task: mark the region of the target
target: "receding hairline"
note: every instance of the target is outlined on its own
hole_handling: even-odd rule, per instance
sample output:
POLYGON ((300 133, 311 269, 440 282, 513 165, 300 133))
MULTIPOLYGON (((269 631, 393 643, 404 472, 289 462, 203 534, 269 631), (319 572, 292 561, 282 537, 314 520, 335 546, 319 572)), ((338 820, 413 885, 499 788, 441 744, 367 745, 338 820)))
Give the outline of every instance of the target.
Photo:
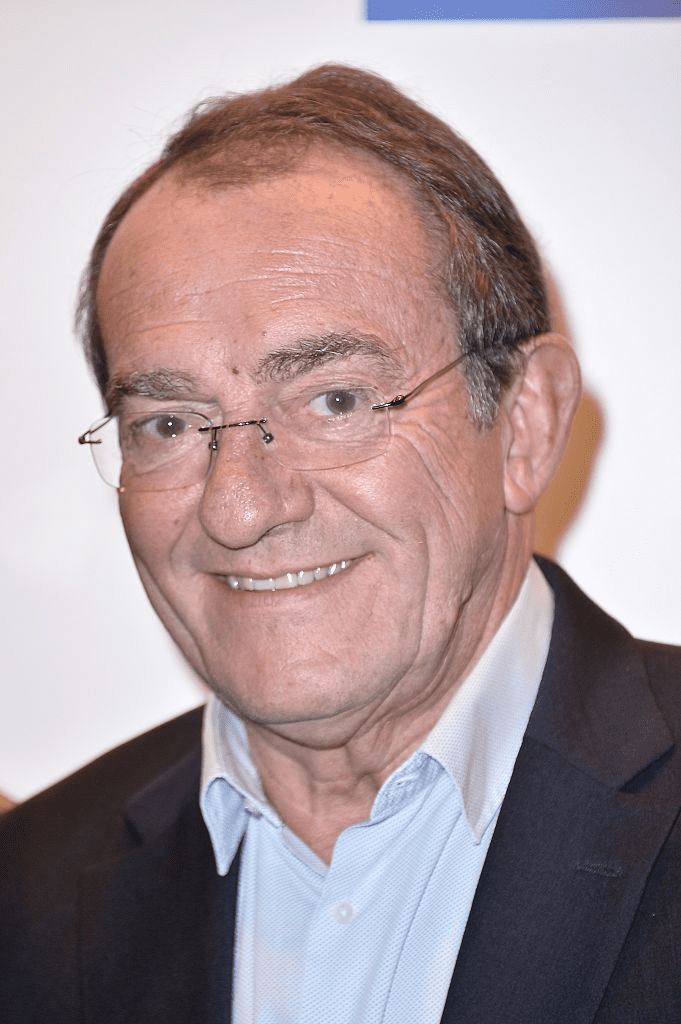
MULTIPOLYGON (((382 177, 393 197, 402 198, 414 213, 423 235, 422 265, 424 277, 433 287, 433 298, 438 299, 453 313, 453 346, 457 340, 456 313, 448 290, 449 234, 450 226, 427 196, 409 176, 388 162, 365 150, 333 141, 305 140, 305 146, 299 149, 290 144, 290 159, 283 167, 267 169, 247 182, 231 180, 231 165, 239 169, 239 154, 225 153, 223 175, 218 175, 220 161, 215 159, 208 170, 198 163, 190 167, 183 160, 169 168, 155 180, 133 202, 116 227, 103 254, 97 282, 96 317, 101 328, 100 292, 106 277, 107 260, 118 236, 129 227, 131 218, 144 204, 167 198, 187 196, 198 201, 210 202, 212 196, 223 192, 238 195, 279 179, 294 178, 337 154, 348 165, 365 171, 379 181, 382 177)), ((106 338, 102 332, 102 341, 106 348, 106 338)))
POLYGON ((414 209, 428 213, 419 219, 436 243, 446 238, 446 266, 433 275, 444 288, 449 308, 453 310, 460 347, 470 355, 466 369, 473 415, 480 425, 494 422, 500 396, 517 370, 516 352, 522 342, 546 331, 550 323, 540 258, 532 238, 500 181, 478 153, 451 127, 380 76, 363 69, 339 64, 322 64, 284 83, 242 94, 230 93, 206 100, 188 112, 185 122, 169 137, 159 158, 128 186, 111 207, 101 227, 82 278, 75 324, 102 395, 109 375, 97 313, 97 283, 103 260, 116 230, 133 206, 160 179, 179 166, 191 178, 222 179, 227 156, 232 186, 279 174, 316 144, 370 156, 408 185, 414 209), (234 155, 244 155, 237 169, 234 155))
POLYGON ((221 192, 244 192, 279 179, 292 178, 314 166, 318 158, 338 156, 342 160, 379 178, 383 177, 393 194, 401 194, 415 212, 422 226, 435 263, 442 262, 444 268, 449 259, 452 225, 432 196, 403 170, 389 161, 364 148, 330 139, 305 138, 271 143, 259 138, 249 141, 248 147, 238 144, 202 158, 200 153, 182 157, 156 177, 134 200, 120 220, 110 238, 103 256, 102 265, 120 229, 139 206, 161 192, 186 194, 209 201, 211 195, 221 192), (244 174, 244 148, 248 148, 251 156, 262 156, 262 163, 253 163, 253 170, 244 174))

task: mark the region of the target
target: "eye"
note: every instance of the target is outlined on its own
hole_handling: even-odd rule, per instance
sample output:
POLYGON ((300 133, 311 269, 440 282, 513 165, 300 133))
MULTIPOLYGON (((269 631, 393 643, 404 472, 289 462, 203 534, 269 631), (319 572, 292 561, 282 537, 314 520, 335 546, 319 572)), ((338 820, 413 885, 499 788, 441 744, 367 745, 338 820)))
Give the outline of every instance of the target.
POLYGON ((176 414, 168 413, 154 416, 139 424, 137 428, 159 440, 170 440, 179 436, 191 428, 189 422, 176 414))
POLYGON ((176 413, 172 411, 163 411, 139 418, 121 421, 120 434, 122 444, 140 449, 157 448, 181 439, 190 440, 194 432, 205 422, 204 418, 192 413, 176 413))
POLYGON ((359 410, 362 403, 361 392, 339 388, 326 391, 314 398, 310 403, 310 407, 314 412, 327 417, 347 416, 359 410))
POLYGON ((171 472, 169 488, 182 485, 172 482, 190 476, 195 472, 201 474, 202 470, 196 468, 208 451, 207 446, 201 444, 202 436, 199 432, 201 426, 210 428, 210 420, 202 414, 187 410, 174 411, 170 409, 158 410, 122 418, 119 422, 119 445, 122 462, 121 480, 131 481, 151 473, 171 472), (181 462, 188 467, 187 471, 177 471, 181 462))

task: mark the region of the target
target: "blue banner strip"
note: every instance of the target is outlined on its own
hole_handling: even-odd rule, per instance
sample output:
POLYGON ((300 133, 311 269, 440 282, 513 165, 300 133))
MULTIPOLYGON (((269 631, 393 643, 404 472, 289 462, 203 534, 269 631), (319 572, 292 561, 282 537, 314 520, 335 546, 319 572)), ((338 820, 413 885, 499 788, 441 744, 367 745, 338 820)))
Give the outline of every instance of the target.
POLYGON ((681 0, 442 0, 432 3, 427 0, 367 0, 366 14, 367 20, 386 21, 405 20, 418 21, 467 20, 514 20, 652 18, 681 16, 681 0))

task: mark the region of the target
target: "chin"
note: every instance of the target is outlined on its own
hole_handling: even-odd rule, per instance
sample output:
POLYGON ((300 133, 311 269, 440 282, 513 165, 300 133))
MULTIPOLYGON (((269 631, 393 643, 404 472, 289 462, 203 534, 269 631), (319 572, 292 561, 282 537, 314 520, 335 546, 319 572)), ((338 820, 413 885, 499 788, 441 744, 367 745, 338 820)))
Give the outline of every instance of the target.
POLYGON ((326 686, 320 683, 320 674, 316 674, 313 685, 307 684, 298 677, 290 680, 288 687, 285 680, 279 680, 276 686, 268 691, 262 684, 262 680, 254 680, 253 686, 244 691, 244 679, 236 687, 231 680, 209 680, 209 684, 221 702, 244 721, 285 733, 307 732, 313 725, 324 730, 336 727, 343 731, 343 724, 364 711, 372 701, 368 700, 366 690, 356 693, 340 693, 336 680, 327 680, 326 686))

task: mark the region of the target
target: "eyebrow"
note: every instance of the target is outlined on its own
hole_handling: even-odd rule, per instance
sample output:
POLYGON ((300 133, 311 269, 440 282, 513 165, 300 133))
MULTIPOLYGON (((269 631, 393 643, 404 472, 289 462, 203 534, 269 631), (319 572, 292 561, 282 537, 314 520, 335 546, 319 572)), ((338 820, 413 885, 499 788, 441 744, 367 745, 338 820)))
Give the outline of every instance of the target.
POLYGON ((196 381, 189 374, 163 367, 148 371, 134 371, 128 374, 115 375, 108 384, 105 397, 108 408, 114 414, 119 410, 125 397, 140 396, 164 400, 182 396, 187 396, 196 390, 196 381))
POLYGON ((268 353, 261 361, 254 374, 255 382, 285 382, 310 372, 319 367, 329 363, 348 359, 355 355, 367 357, 381 370, 395 372, 399 367, 397 359, 384 343, 374 336, 353 332, 349 333, 331 333, 318 337, 303 338, 292 345, 268 353))
MULTIPOLYGON (((395 356, 384 343, 374 336, 353 332, 349 333, 329 333, 319 337, 303 338, 291 345, 269 352, 259 363, 253 375, 255 383, 274 382, 282 383, 292 380, 328 363, 346 360, 356 355, 367 357, 381 370, 393 373, 399 371, 399 364, 395 356)), ((160 367, 147 371, 137 371, 112 376, 104 396, 110 413, 115 415, 119 412, 125 398, 133 396, 147 397, 162 401, 180 397, 189 398, 203 388, 194 377, 184 372, 166 367, 160 367)))

